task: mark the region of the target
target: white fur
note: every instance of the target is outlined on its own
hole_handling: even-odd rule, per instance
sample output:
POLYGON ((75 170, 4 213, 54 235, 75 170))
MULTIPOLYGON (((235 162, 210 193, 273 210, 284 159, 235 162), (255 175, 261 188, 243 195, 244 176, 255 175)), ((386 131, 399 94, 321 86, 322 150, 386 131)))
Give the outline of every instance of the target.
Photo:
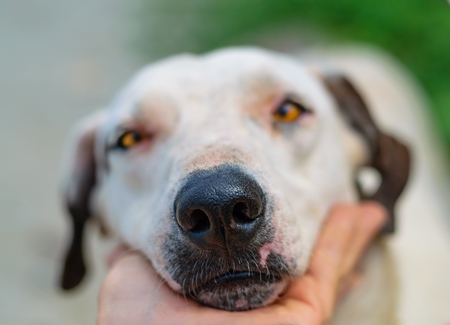
MULTIPOLYGON (((318 76, 298 59, 255 49, 240 48, 223 50, 200 57, 181 55, 144 68, 115 99, 97 137, 97 160, 107 163, 109 170, 99 167, 99 180, 93 205, 110 229, 131 246, 140 249, 150 260, 155 268, 174 290, 180 290, 180 284, 170 278, 162 250, 163 243, 173 224, 170 212, 172 201, 182 179, 192 171, 210 168, 228 162, 244 166, 270 194, 274 201, 273 222, 276 232, 274 240, 260 249, 260 263, 263 267, 269 251, 281 254, 287 261, 296 260, 296 266, 292 266, 292 275, 299 276, 304 272, 319 228, 330 207, 337 202, 356 201, 352 172, 363 162, 366 152, 361 141, 346 125, 318 76), (295 94, 314 114, 294 125, 271 125, 271 113, 276 103, 286 92, 295 94), (142 125, 156 135, 151 143, 138 146, 127 152, 110 151, 105 158, 105 144, 114 142, 117 125, 135 126, 142 125)), ((421 101, 408 81, 385 68, 388 64, 365 53, 337 53, 326 58, 331 64, 349 74, 360 87, 379 121, 417 146, 418 161, 411 186, 401 205, 400 229, 389 244, 375 245, 366 264, 370 268, 361 287, 338 309, 335 324, 395 324, 396 310, 384 297, 395 297, 395 277, 392 265, 399 264, 400 292, 399 317, 402 324, 431 324, 450 320, 449 312, 440 305, 420 300, 450 299, 449 282, 446 277, 450 274, 450 259, 445 259, 450 243, 438 217, 443 214, 443 204, 432 193, 434 179, 430 175, 431 164, 424 155, 435 155, 427 139, 411 131, 421 113, 416 109, 421 101), (364 311, 374 309, 378 301, 385 301, 378 308, 379 319, 364 319, 364 311), (389 250, 394 256, 394 264, 388 261, 389 250), (419 308, 427 318, 422 318, 418 313, 419 308), (398 121, 406 121, 403 129, 398 121)))

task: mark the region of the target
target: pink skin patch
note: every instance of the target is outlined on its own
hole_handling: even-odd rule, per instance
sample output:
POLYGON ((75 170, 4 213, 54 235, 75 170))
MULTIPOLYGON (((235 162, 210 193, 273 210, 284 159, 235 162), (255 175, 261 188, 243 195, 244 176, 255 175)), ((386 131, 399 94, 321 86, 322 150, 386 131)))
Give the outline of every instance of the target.
POLYGON ((174 279, 168 278, 170 279, 166 279, 167 283, 173 290, 177 292, 181 291, 181 285, 173 280, 174 279))
POLYGON ((266 262, 269 255, 269 254, 275 250, 275 244, 272 242, 268 243, 267 243, 262 246, 259 251, 260 257, 260 266, 262 267, 266 267, 266 262))
POLYGON ((238 309, 242 309, 247 308, 248 304, 247 300, 241 299, 239 300, 235 303, 235 308, 238 309))

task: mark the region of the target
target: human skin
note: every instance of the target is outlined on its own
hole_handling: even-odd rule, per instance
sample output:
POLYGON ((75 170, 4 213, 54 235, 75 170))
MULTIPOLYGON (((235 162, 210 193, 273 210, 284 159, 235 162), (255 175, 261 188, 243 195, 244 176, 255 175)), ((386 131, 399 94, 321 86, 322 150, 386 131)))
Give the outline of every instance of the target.
POLYGON ((124 247, 120 247, 113 252, 109 260, 111 268, 100 290, 97 323, 101 325, 128 324, 132 325, 163 324, 209 325, 232 324, 241 325, 248 324, 273 325, 290 324, 313 325, 325 324, 331 317, 335 305, 357 282, 358 275, 355 268, 368 245, 373 239, 387 219, 387 214, 383 207, 374 202, 364 202, 360 204, 341 204, 334 207, 330 212, 317 240, 307 272, 300 278, 292 282, 283 296, 274 303, 268 306, 244 312, 231 312, 207 307, 172 291, 155 272, 150 264, 143 256, 124 247))

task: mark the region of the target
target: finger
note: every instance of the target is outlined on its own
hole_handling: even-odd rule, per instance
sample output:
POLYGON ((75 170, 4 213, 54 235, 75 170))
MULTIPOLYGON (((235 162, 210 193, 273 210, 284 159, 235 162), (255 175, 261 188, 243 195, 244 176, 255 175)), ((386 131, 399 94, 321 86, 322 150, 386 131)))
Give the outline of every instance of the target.
POLYGON ((288 291, 287 296, 307 303, 313 307, 313 309, 319 310, 319 314, 326 319, 331 315, 333 308, 341 273, 340 275, 341 262, 349 244, 358 210, 356 205, 345 204, 336 206, 331 212, 320 233, 310 261, 310 265, 308 271, 300 280, 293 283, 288 291))
POLYGON ((377 203, 368 201, 361 204, 358 209, 357 216, 350 243, 348 246, 341 268, 341 274, 344 276, 352 270, 361 258, 364 252, 369 244, 377 234, 379 230, 385 222, 387 217, 387 213, 384 207, 377 203))
POLYGON ((336 300, 336 304, 338 304, 345 299, 348 294, 356 287, 358 286, 361 281, 362 275, 361 270, 353 270, 353 271, 346 275, 340 282, 337 294, 336 300))
POLYGON ((124 244, 121 244, 116 247, 108 254, 107 259, 107 266, 110 268, 121 258, 126 256, 128 254, 126 253, 131 253, 131 251, 129 247, 124 244))
POLYGON ((358 212, 358 208, 354 205, 347 204, 336 206, 330 213, 328 219, 325 223, 320 233, 310 262, 309 273, 316 279, 325 286, 336 285, 340 276, 339 269, 348 247, 354 230, 355 222, 358 212))

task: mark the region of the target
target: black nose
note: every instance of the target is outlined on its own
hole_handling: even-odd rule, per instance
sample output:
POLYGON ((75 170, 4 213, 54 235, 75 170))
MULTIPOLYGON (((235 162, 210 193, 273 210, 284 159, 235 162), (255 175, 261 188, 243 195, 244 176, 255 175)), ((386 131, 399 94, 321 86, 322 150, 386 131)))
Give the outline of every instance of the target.
POLYGON ((238 167, 233 165, 225 165, 209 170, 203 170, 194 172, 188 176, 187 180, 177 194, 174 203, 176 221, 183 232, 194 244, 203 249, 222 247, 237 247, 249 244, 254 237, 263 222, 265 206, 265 198, 264 193, 256 181, 238 167))

